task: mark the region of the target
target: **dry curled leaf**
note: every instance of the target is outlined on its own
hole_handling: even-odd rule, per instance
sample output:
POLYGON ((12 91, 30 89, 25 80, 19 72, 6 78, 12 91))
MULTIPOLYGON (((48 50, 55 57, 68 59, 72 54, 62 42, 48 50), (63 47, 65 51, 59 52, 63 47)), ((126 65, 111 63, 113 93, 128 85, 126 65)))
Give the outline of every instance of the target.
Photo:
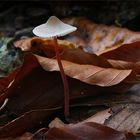
MULTIPOLYGON (((124 80, 132 74, 133 75, 131 70, 121 70, 109 68, 104 68, 91 65, 82 65, 74 63, 68 61, 62 60, 63 67, 66 75, 92 85, 106 86, 106 87, 109 86, 117 85, 118 84, 124 80)), ((36 55, 37 58, 40 64, 45 70, 50 71, 59 71, 59 68, 56 60, 55 59, 51 59, 43 57, 36 55)))
MULTIPOLYGON (((78 48, 77 48, 73 45, 67 41, 59 41, 60 48, 61 54, 61 58, 62 60, 66 60, 68 61, 67 65, 69 65, 69 73, 74 73, 72 72, 77 71, 77 76, 76 74, 72 76, 73 75, 69 75, 70 77, 75 78, 79 80, 83 81, 89 84, 94 84, 105 86, 109 86, 114 85, 120 83, 112 83, 115 81, 112 79, 112 81, 111 83, 108 78, 111 77, 106 73, 111 73, 110 71, 114 72, 119 70, 114 69, 103 69, 106 68, 111 68, 116 66, 115 64, 115 66, 104 58, 101 57, 94 54, 89 54, 78 48), (90 81, 91 79, 93 80, 92 75, 92 73, 88 73, 87 71, 87 67, 89 71, 89 66, 91 70, 94 67, 94 70, 93 70, 96 74, 95 73, 94 78, 96 80, 92 81, 90 81), (104 77, 105 74, 107 76, 103 79, 110 84, 106 85, 103 83, 102 82, 101 78, 104 77), (98 79, 99 77, 99 81, 102 83, 93 83, 98 79), (77 65, 77 62, 79 64, 86 64, 85 66, 83 65, 77 65), (78 71, 78 69, 80 70, 84 73, 79 74, 80 71, 78 71), (71 62, 73 62, 73 66, 70 66, 71 62), (94 66, 96 66, 102 67, 100 68, 102 69, 98 68, 94 66), (98 73, 98 70, 102 72, 100 72, 98 73), (77 66, 77 70, 75 67, 77 66), (85 69, 86 69, 85 73, 84 70, 85 69), (105 73, 104 74, 104 75, 101 74, 105 73), (81 70, 83 69, 83 71, 81 70), (98 78, 97 77, 98 74, 98 78), (88 64, 90 65, 87 65, 88 64), (84 67, 84 69, 83 68, 84 67)), ((37 38, 33 38, 31 39, 30 40, 30 46, 28 46, 28 50, 29 50, 36 54, 44 56, 44 58, 46 57, 53 58, 51 57, 55 58, 54 44, 53 41, 54 40, 37 38)), ((120 75, 124 75, 122 76, 117 75, 117 79, 119 79, 119 77, 122 77, 122 82, 123 80, 123 76, 128 75, 125 73, 126 71, 131 73, 128 68, 132 69, 132 65, 131 67, 128 67, 127 70, 123 71, 123 72, 121 71, 120 75)), ((113 75, 115 80, 115 75, 112 73, 112 77, 113 79, 113 75)), ((25 39, 25 43, 26 45, 26 41, 29 42, 28 38, 27 40, 25 39)), ((46 64, 48 63, 49 66, 50 61, 49 64, 46 58, 46 64)), ((18 46, 17 44, 17 47, 20 47, 22 50, 22 46, 18 46)), ((24 44, 23 40, 20 41, 24 44)), ((55 60, 53 59, 52 59, 51 62, 55 60)), ((135 77, 133 80, 136 81, 135 77)), ((124 78, 125 79, 127 76, 124 78)), ((57 63, 56 61, 55 63, 57 63)), ((116 68, 118 69, 118 67, 116 68)), ((44 60, 45 62, 45 59, 44 60)))
MULTIPOLYGON (((82 50, 83 49, 77 48, 76 47, 76 46, 70 42, 63 40, 58 40, 60 53, 61 57, 61 59, 66 60, 80 64, 89 64, 104 67, 111 67, 111 66, 108 61, 104 58, 101 57, 94 54, 87 53, 82 50)), ((16 47, 20 48, 22 50, 26 51, 30 51, 36 54, 44 56, 51 58, 55 58, 55 56, 54 43, 52 39, 47 39, 37 38, 37 37, 35 38, 25 39, 15 42, 16 47)))

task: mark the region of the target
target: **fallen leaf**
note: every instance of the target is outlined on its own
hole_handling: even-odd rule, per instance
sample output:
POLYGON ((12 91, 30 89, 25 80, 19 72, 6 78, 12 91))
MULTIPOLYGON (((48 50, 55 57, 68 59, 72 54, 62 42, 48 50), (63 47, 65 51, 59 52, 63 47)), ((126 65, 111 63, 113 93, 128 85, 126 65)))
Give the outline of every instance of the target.
MULTIPOLYGON (((111 86, 119 84, 121 82, 132 74, 132 71, 130 70, 121 70, 109 68, 104 68, 91 65, 82 65, 74 63, 68 61, 62 60, 63 67, 66 75, 92 85, 97 85, 105 87, 106 86, 111 86)), ((43 57, 36 55, 37 58, 40 64, 45 70, 50 71, 59 71, 59 68, 56 60, 55 59, 51 59, 43 57)))
POLYGON ((60 126, 54 127, 48 130, 45 134, 45 138, 48 139, 69 139, 78 140, 76 139, 85 140, 90 139, 94 140, 98 139, 103 140, 125 140, 134 139, 134 136, 127 136, 127 134, 117 131, 108 127, 104 126, 103 125, 91 122, 81 122, 81 123, 65 125, 66 126, 60 126))
POLYGON ((16 76, 18 72, 18 70, 16 70, 10 74, 6 77, 0 78, 0 95, 4 94, 6 90, 10 87, 16 76))
POLYGON ((131 132, 135 132, 134 133, 138 131, 140 127, 140 123, 139 119, 140 115, 140 109, 139 104, 128 104, 124 105, 119 105, 119 109, 117 106, 115 106, 112 108, 112 112, 109 112, 112 114, 110 118, 105 121, 105 125, 110 127, 119 131, 131 132))
POLYGON ((140 72, 140 62, 139 61, 137 62, 133 62, 118 60, 108 59, 108 62, 114 67, 112 68, 121 69, 127 70, 125 69, 132 69, 138 76, 140 72))
MULTIPOLYGON (((92 54, 84 52, 82 49, 78 48, 76 48, 76 46, 70 42, 63 40, 58 40, 59 46, 60 51, 61 59, 66 60, 80 64, 89 64, 104 67, 111 67, 110 63, 104 58, 101 57, 96 55, 97 54, 92 54)), ((16 42, 15 43, 16 47, 21 49, 22 50, 26 52, 26 51, 30 51, 34 53, 39 55, 44 56, 51 58, 55 58, 54 41, 51 39, 45 39, 39 38, 35 37, 37 38, 31 38, 20 40, 16 42)))
MULTIPOLYGON (((61 53, 61 59, 80 64, 91 64, 89 65, 99 66, 105 68, 110 68, 115 65, 111 65, 110 62, 105 59, 94 54, 91 54, 87 53, 80 49, 75 47, 75 46, 70 43, 66 41, 59 40, 60 49, 61 53)), ((54 45, 53 40, 47 39, 35 38, 31 38, 30 40, 30 44, 31 45, 27 46, 28 50, 32 51, 34 53, 39 55, 43 55, 44 57, 43 53, 45 53, 45 57, 46 56, 50 58, 51 57, 55 58, 55 56, 54 45)), ((24 39, 24 41, 22 40, 18 41, 18 43, 20 42, 26 46, 26 41, 29 42, 29 40, 24 39), (25 40, 25 44, 24 42, 25 40)), ((18 47, 22 49, 22 44, 20 47, 17 43, 17 47, 18 47)), ((93 83, 91 82, 86 82, 91 84, 93 83)), ((79 80, 80 80, 80 78, 76 78, 79 80)), ((136 82, 136 78, 134 81, 136 82)), ((80 65, 81 67, 83 66, 81 65, 80 65)), ((100 84, 99 84, 100 86, 102 85, 100 84)), ((130 69, 132 68, 131 66, 130 69)), ((87 76, 86 74, 85 77, 87 76)), ((73 75, 72 78, 74 77, 73 75)), ((82 81, 84 81, 83 79, 82 81)), ((72 67, 71 68, 72 70, 72 67)), ((109 69, 108 70, 109 72, 109 69)))
POLYGON ((35 58, 30 55, 26 55, 28 56, 26 57, 24 62, 25 62, 22 67, 21 67, 9 75, 9 77, 3 78, 4 79, 0 82, 5 81, 9 82, 7 83, 6 83, 5 92, 4 90, 3 94, 0 95, 0 105, 2 105, 5 99, 10 97, 11 96, 12 96, 13 91, 16 87, 16 85, 18 85, 23 77, 27 76, 31 71, 32 73, 32 69, 37 67, 39 65, 37 61, 35 61, 35 58), (11 81, 12 82, 10 86, 9 88, 8 85, 11 81))
POLYGON ((31 140, 31 139, 33 135, 32 133, 27 132, 18 137, 10 138, 11 137, 7 138, 4 138, 0 139, 1 140, 31 140))
POLYGON ((42 124, 46 117, 49 117, 54 110, 47 110, 43 109, 45 110, 36 110, 30 111, 10 122, 4 126, 2 127, 0 127, 0 138, 13 137, 15 137, 19 136, 25 132, 29 130, 34 128, 34 127, 38 128, 36 127, 42 124))
POLYGON ((116 49, 115 49, 111 51, 109 51, 105 53, 101 54, 103 56, 107 58, 108 59, 121 60, 131 62, 136 62, 140 61, 140 56, 139 58, 140 50, 140 41, 137 41, 132 43, 126 44, 125 44, 116 49))
MULTIPOLYGON (((63 103, 63 87, 57 63, 53 46, 53 42, 49 40, 37 38, 30 38, 27 40, 20 40, 15 46, 20 48, 24 51, 30 51, 36 54, 37 59, 32 55, 25 60, 23 65, 18 74, 18 75, 10 86, 0 97, 0 103, 3 103, 4 99, 9 98, 9 101, 4 109, 9 112, 13 112, 17 114, 17 118, 0 128, 0 137, 11 137, 20 135, 27 131, 32 130, 32 128, 36 128, 35 132, 44 121, 49 121, 49 117, 58 109, 62 109, 63 103), (50 72, 44 70, 46 70, 52 71, 50 72), (38 58, 39 64, 37 61, 38 58)), ((122 92, 119 88, 130 87, 131 83, 128 87, 128 82, 132 82, 136 80, 136 76, 133 72, 139 73, 139 59, 137 54, 134 59, 133 53, 127 60, 120 59, 114 60, 107 60, 94 54, 90 54, 85 52, 68 41, 59 41, 60 47, 60 51, 63 64, 69 83, 71 104, 74 105, 73 100, 80 98, 81 102, 87 96, 93 96, 102 93, 106 94, 109 99, 107 92, 111 93, 122 92), (133 61, 128 62, 131 56, 133 61)), ((122 30, 116 27, 109 27, 102 25, 96 25, 94 31, 93 25, 89 23, 88 28, 86 28, 90 34, 85 32, 81 27, 82 34, 77 34, 79 39, 83 44, 85 50, 91 53, 95 52, 98 54, 111 50, 118 50, 114 48, 121 48, 123 43, 130 43, 140 38, 140 35, 125 29, 122 30), (97 32, 102 30, 101 34, 97 32), (94 48, 90 46, 94 44, 94 48)), ((127 139, 128 135, 92 122, 85 122, 83 123, 73 124, 65 126, 61 126, 60 128, 51 128, 47 133, 45 129, 40 129, 34 134, 32 138, 38 138, 39 134, 41 134, 41 138, 50 138, 55 137, 62 138, 64 135, 64 138, 82 139, 89 138, 116 139, 127 139), (63 133, 63 135, 59 135, 59 131, 63 133), (105 133, 106 137, 103 136, 105 133)), ((111 115, 107 110, 94 115, 91 121, 96 121, 102 123, 111 115)), ((124 113, 123 117, 127 117, 124 126, 119 126, 118 128, 123 131, 127 127, 128 115, 124 113)), ((136 119, 138 120, 139 111, 133 110, 135 118, 130 116, 130 120, 136 119)), ((114 127, 113 117, 117 114, 111 116, 110 125, 114 127)), ((104 105, 103 99, 99 102, 104 105)), ((83 21, 82 27, 84 27, 85 21, 83 21)), ((135 53, 137 47, 133 47, 135 53)), ((130 112, 127 108, 124 112, 130 112)), ((137 130, 138 126, 133 128, 137 130)), ((121 118, 118 122, 122 122, 121 118)), ((131 127, 128 131, 132 131, 131 127)))

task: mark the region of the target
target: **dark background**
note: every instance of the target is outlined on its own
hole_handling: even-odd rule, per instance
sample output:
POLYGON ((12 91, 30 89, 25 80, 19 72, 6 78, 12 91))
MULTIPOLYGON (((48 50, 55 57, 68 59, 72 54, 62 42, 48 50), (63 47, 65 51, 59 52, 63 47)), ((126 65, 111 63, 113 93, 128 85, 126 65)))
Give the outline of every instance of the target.
POLYGON ((83 1, 85 0, 80 1, 68 0, 59 1, 55 0, 50 0, 46 1, 42 0, 16 1, 6 1, 2 0, 4 1, 0 1, 0 34, 6 36, 13 36, 14 33, 19 30, 30 27, 33 27, 44 22, 48 19, 49 16, 54 15, 60 18, 70 17, 75 16, 85 16, 90 19, 97 23, 101 23, 109 25, 115 24, 117 26, 126 27, 132 30, 139 31, 140 31, 140 0, 105 0, 103 1, 99 0, 83 1))

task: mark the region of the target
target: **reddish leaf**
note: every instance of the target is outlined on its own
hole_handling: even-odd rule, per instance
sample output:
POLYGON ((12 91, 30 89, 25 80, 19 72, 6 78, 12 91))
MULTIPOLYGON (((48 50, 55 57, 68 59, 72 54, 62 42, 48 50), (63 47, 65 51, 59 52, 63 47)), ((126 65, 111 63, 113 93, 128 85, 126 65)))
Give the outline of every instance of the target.
POLYGON ((49 110, 51 111, 47 110, 34 110, 36 111, 31 111, 26 113, 18 118, 12 121, 3 127, 0 128, 0 138, 11 137, 16 137, 31 129, 31 128, 39 126, 42 121, 46 119, 45 118, 49 116, 54 111, 52 110, 53 111, 49 110))
MULTIPOLYGON (((61 52, 61 59, 70 61, 75 63, 82 64, 89 64, 97 66, 106 67, 111 67, 111 66, 106 59, 103 58, 94 54, 87 53, 82 50, 83 49, 77 48, 71 43, 67 41, 63 40, 58 40, 59 46, 59 48, 61 52)), ((51 58, 55 58, 54 41, 50 39, 34 38, 29 38, 31 39, 18 40, 20 41, 16 42, 16 47, 18 47, 22 49, 24 51, 31 51, 35 54, 41 55, 44 56, 51 58)))
POLYGON ((101 54, 101 56, 103 56, 109 59, 121 60, 126 61, 132 62, 136 62, 140 61, 140 56, 139 58, 140 54, 140 41, 139 41, 132 43, 123 45, 118 48, 108 52, 101 54))
MULTIPOLYGON (((22 73, 20 73, 15 81, 9 89, 7 96, 11 95, 9 101, 6 106, 6 107, 10 112, 14 112, 18 114, 23 114, 28 111, 31 111, 20 117, 14 121, 2 127, 0 130, 1 137, 6 137, 10 135, 13 136, 17 136, 17 134, 21 134, 22 133, 27 129, 33 128, 33 127, 37 126, 39 121, 42 121, 52 114, 47 110, 53 110, 52 112, 54 112, 53 107, 54 108, 59 107, 61 107, 63 103, 63 91, 62 84, 60 76, 60 74, 56 72, 47 72, 41 68, 41 67, 37 62, 36 58, 32 55, 28 55, 25 59, 24 64, 20 72, 22 73), (41 111, 43 112, 38 113, 39 109, 46 109, 46 111, 41 111), (19 130, 19 126, 22 126, 19 130), (32 112, 31 110, 36 110, 32 112)), ((112 88, 117 92, 116 88, 120 91, 119 87, 124 89, 124 85, 123 84, 119 85, 118 83, 117 87, 113 86, 112 87, 107 89, 96 86, 94 86, 86 84, 74 79, 68 78, 69 80, 70 94, 70 98, 73 99, 80 98, 78 97, 92 96, 96 95, 102 92, 105 94, 105 92, 112 92, 112 88)))
POLYGON ((6 86, 8 86, 8 83, 14 79, 14 81, 13 81, 11 86, 9 86, 11 87, 6 89, 8 90, 5 90, 3 94, 0 95, 0 104, 2 104, 6 98, 9 98, 18 84, 20 83, 21 79, 28 75, 28 74, 32 72, 32 68, 33 69, 39 66, 39 64, 36 60, 35 62, 36 58, 31 55, 27 55, 25 58, 23 66, 9 75, 9 77, 3 78, 3 82, 4 80, 8 82, 6 86))
POLYGON ((0 78, 0 97, 3 93, 4 95, 4 92, 8 89, 11 84, 9 83, 12 83, 14 80, 19 70, 18 69, 16 70, 10 74, 6 77, 0 78))
POLYGON ((31 140, 31 139, 33 135, 32 133, 27 132, 25 133, 20 136, 15 138, 16 137, 12 138, 13 137, 4 138, 0 139, 1 140, 31 140))
MULTIPOLYGON (((130 70, 120 71, 114 69, 104 69, 104 68, 100 68, 95 66, 105 67, 109 68, 109 67, 113 67, 107 62, 108 61, 94 54, 88 54, 88 53, 86 53, 80 49, 74 48, 74 45, 72 49, 69 42, 59 41, 60 45, 61 52, 61 57, 63 60, 68 60, 63 62, 65 62, 65 65, 67 65, 68 69, 66 70, 66 73, 69 76, 73 78, 75 78, 89 84, 101 85, 100 86, 111 86, 119 83, 124 80, 131 72, 130 70), (78 65, 78 64, 86 64, 86 65, 78 65), (111 72, 115 74, 111 74, 111 72), (70 62, 67 62, 67 61, 70 61, 70 62), (74 62, 74 63, 71 63, 71 62, 74 62), (75 63, 78 63, 78 64, 75 64, 75 63), (90 64, 90 65, 87 65, 87 64, 90 64), (105 77, 104 79, 102 77, 105 77), (118 78, 121 77, 121 79, 118 78), (112 77, 109 76, 111 75, 112 77), (94 65, 93 67, 92 65, 94 65), (89 70, 87 71, 87 69, 89 70), (87 72, 85 73, 85 71, 87 72), (119 74, 121 75, 119 76, 119 74), (94 75, 94 76, 91 76, 94 75), (114 77, 117 77, 117 78, 114 77)), ((33 51, 35 53, 39 54, 39 55, 43 55, 44 52, 47 57, 55 57, 54 45, 53 40, 46 40, 47 39, 33 38, 33 39, 30 39, 30 45, 27 46, 26 44, 26 42, 29 43, 29 39, 22 40, 17 42, 17 47, 20 47, 22 49, 25 48, 24 45, 28 48, 28 50, 30 50, 33 51), (23 44, 21 46, 19 46, 20 42, 23 44)), ((57 62, 52 59, 52 60, 48 59, 47 58, 43 60, 43 57, 42 58, 40 57, 43 60, 43 63, 45 62, 45 64, 42 64, 42 61, 41 64, 44 67, 46 68, 46 67, 49 67, 50 71, 53 71, 53 68, 51 68, 52 66, 49 66, 50 62, 55 63, 57 67, 57 62), (45 67, 44 65, 46 65, 45 67)), ((59 69, 57 68, 54 69, 55 71, 59 69)))
POLYGON ((66 139, 81 140, 85 140, 89 139, 96 140, 98 139, 103 140, 128 140, 135 137, 132 137, 134 136, 128 137, 123 133, 110 128, 96 123, 91 122, 87 122, 85 123, 72 124, 62 127, 60 127, 56 128, 56 127, 51 128, 47 133, 46 131, 45 138, 48 139, 66 139))
MULTIPOLYGON (((63 91, 62 84, 60 76, 60 74, 56 72, 46 72, 46 71, 42 69, 40 65, 39 66, 35 57, 30 55, 24 58, 26 58, 24 64, 20 72, 20 73, 15 81, 6 93, 5 93, 3 98, 10 97, 10 99, 6 107, 11 110, 20 113, 24 112, 29 111, 32 109, 51 108, 58 107, 58 106, 63 104, 62 99, 63 101, 63 91)), ((70 95, 71 99, 74 98, 86 96, 99 94, 101 92, 106 90, 97 86, 93 86, 85 84, 77 80, 68 78, 69 79, 70 95)))

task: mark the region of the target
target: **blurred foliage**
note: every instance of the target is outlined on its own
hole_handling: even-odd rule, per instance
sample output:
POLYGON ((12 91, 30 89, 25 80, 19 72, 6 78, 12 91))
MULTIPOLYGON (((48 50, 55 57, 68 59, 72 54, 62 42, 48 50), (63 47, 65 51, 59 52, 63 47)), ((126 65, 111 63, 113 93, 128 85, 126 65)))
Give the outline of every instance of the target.
POLYGON ((0 38, 0 77, 2 77, 6 76, 22 64, 22 54, 21 50, 14 47, 12 43, 12 39, 10 38, 0 38))
POLYGON ((130 29, 139 31, 140 29, 140 1, 138 0, 131 1, 127 0, 126 1, 118 0, 119 1, 113 0, 106 0, 100 1, 102 0, 96 1, 98 0, 86 1, 62 0, 57 1, 53 0, 45 1, 31 0, 29 1, 11 1, 13 2, 1 1, 0 4, 0 34, 1 36, 5 35, 12 36, 16 31, 24 28, 31 27, 35 26, 43 22, 46 22, 49 16, 54 15, 59 16, 57 17, 62 18, 74 16, 85 16, 93 20, 94 22, 98 23, 109 24, 107 25, 115 24, 118 26, 128 27, 130 29))

